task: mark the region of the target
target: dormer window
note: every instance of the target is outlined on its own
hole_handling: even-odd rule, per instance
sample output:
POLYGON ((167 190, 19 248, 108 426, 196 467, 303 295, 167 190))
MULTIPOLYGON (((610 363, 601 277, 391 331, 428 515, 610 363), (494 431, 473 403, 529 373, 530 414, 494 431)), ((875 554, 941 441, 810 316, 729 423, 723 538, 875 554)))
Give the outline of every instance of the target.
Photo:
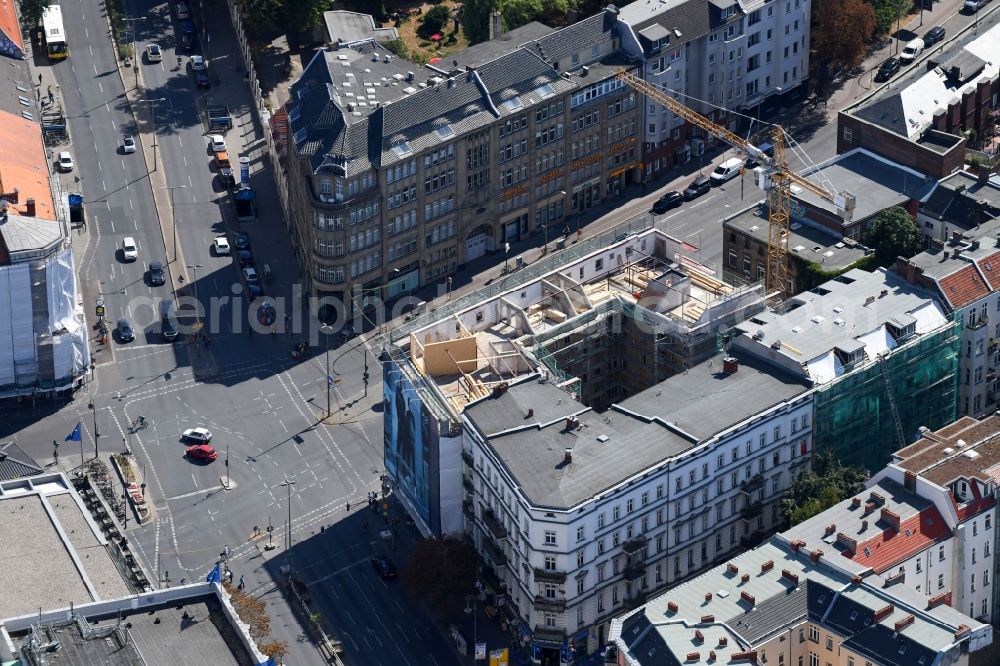
POLYGON ((725 19, 737 13, 739 5, 735 4, 722 10, 722 18, 725 19))

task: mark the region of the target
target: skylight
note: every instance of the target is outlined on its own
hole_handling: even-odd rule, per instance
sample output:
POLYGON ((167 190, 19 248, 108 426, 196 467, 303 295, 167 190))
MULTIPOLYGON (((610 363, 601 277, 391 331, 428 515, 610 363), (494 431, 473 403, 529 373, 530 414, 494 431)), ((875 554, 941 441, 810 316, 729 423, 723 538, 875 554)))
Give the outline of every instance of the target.
POLYGON ((412 154, 412 149, 410 145, 405 140, 391 147, 393 151, 397 157, 404 157, 408 155, 412 154))
POLYGON ((507 101, 502 104, 510 111, 515 111, 523 108, 523 104, 521 102, 519 98, 515 97, 507 101))
POLYGON ((550 83, 546 83, 539 87, 535 90, 543 99, 551 96, 555 94, 555 92, 550 83))
POLYGON ((296 145, 301 144, 307 138, 308 130, 305 128, 299 130, 293 135, 293 139, 296 145))
POLYGON ((453 129, 450 125, 447 124, 436 127, 435 132, 442 140, 446 140, 454 137, 455 133, 453 129))

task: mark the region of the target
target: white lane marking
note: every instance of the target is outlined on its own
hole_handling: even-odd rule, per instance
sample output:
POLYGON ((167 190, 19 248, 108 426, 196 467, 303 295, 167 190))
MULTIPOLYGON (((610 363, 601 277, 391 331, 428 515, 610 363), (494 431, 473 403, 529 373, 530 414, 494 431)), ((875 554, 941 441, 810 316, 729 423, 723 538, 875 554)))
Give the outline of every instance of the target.
POLYGON ((99 74, 98 73, 97 69, 96 64, 93 64, 94 72, 95 76, 99 74))
POLYGON ((107 189, 105 181, 102 178, 102 190, 107 193, 107 189))
POLYGON ((85 36, 89 38, 89 32, 87 28, 85 26, 85 36))
POLYGON ((122 160, 122 164, 123 170, 126 170, 126 168, 124 160, 122 160))
POLYGON ((192 475, 192 479, 195 487, 198 488, 198 486, 196 478, 193 472, 192 475))
POLYGON ((92 57, 93 55, 93 49, 92 45, 89 46, 90 54, 92 57))
POLYGON ((136 231, 138 231, 137 219, 133 218, 133 225, 136 231))
POLYGON ((110 276, 112 281, 114 280, 115 276, 114 264, 110 264, 110 276))
POLYGON ((698 230, 692 233, 688 234, 688 238, 701 234, 704 230, 703 228, 699 228, 698 230))
POLYGON ((106 109, 110 114, 110 108, 107 102, 105 104, 106 109))
POLYGON ((183 161, 186 168, 188 165, 186 157, 186 155, 182 155, 183 161))
POLYGON ((115 130, 117 131, 117 126, 114 120, 112 118, 111 123, 112 125, 115 130))
POLYGON ((103 93, 103 86, 101 82, 98 82, 99 88, 101 93, 103 93))
POLYGON ((99 171, 103 171, 103 169, 102 165, 100 161, 98 161, 99 171))
POLYGON ((193 182, 191 177, 189 174, 188 178, 189 182, 189 187, 193 187, 193 182))
POLYGON ((133 200, 129 199, 130 209, 133 210, 134 210, 134 205, 133 200))
POLYGON ((116 233, 115 232, 114 224, 113 219, 111 220, 109 220, 111 227, 112 234, 116 233))
POLYGON ((178 140, 180 144, 181 148, 183 148, 183 141, 181 137, 179 136, 178 135, 178 140))

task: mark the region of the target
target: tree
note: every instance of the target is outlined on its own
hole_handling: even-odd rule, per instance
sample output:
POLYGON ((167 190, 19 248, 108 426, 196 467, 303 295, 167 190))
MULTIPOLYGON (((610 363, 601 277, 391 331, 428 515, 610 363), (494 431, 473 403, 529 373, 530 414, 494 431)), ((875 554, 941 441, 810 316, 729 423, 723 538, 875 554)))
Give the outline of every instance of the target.
POLYGON ((472 547, 465 541, 449 537, 423 540, 417 543, 406 565, 400 573, 401 584, 407 593, 425 602, 433 614, 444 619, 453 619, 461 616, 465 605, 466 596, 475 592, 477 556, 472 547))
POLYGON ((825 78, 831 69, 843 68, 848 69, 855 67, 863 60, 875 28, 875 13, 873 7, 862 0, 827 0, 813 3, 813 26, 811 30, 812 52, 819 68, 821 78, 825 78))
POLYGON ((901 207, 895 206, 877 214, 867 234, 866 243, 874 249, 879 266, 889 266, 895 263, 897 257, 909 258, 920 252, 924 247, 924 239, 921 229, 907 211, 901 207))
POLYGON ((45 9, 52 5, 52 0, 18 0, 19 12, 24 23, 27 27, 32 28, 39 25, 45 9))
POLYGON ((465 34, 472 44, 485 41, 489 38, 489 19, 491 12, 497 9, 499 0, 464 0, 461 12, 461 19, 465 34))
POLYGON ((909 9, 913 4, 913 0, 867 0, 873 7, 877 31, 881 34, 891 33, 902 17, 906 16, 909 9))
POLYGON ((541 17, 545 9, 542 0, 505 0, 502 4, 501 12, 504 25, 506 29, 511 30, 524 25, 541 17))
POLYGON ((447 6, 441 5, 436 5, 427 11, 424 15, 422 20, 422 24, 418 30, 419 35, 427 38, 436 33, 441 33, 444 28, 450 19, 450 12, 447 6))
POLYGON ((868 477, 868 472, 863 467, 845 466, 835 459, 831 452, 825 451, 814 454, 811 469, 795 478, 782 501, 783 509, 789 524, 793 526, 821 512, 856 493, 861 492, 868 477))
POLYGON ((397 38, 389 41, 383 42, 382 45, 386 50, 401 58, 407 58, 408 54, 408 51, 405 44, 402 39, 397 38))
POLYGON ((283 25, 286 10, 284 0, 239 0, 243 15, 243 23, 248 35, 251 39, 259 39, 276 31, 278 26, 283 25))
POLYGON ((290 30, 307 31, 322 24, 323 20, 323 12, 329 9, 329 0, 286 0, 284 4, 285 26, 289 26, 290 30))

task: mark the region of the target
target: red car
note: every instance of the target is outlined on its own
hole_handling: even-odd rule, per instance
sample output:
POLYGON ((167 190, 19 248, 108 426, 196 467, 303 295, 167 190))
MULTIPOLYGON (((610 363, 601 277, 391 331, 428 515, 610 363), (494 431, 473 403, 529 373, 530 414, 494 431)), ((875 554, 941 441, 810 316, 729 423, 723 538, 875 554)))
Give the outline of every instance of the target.
POLYGON ((218 452, 211 446, 207 444, 200 444, 198 445, 191 446, 186 449, 186 455, 194 459, 209 461, 214 461, 218 456, 218 452))

